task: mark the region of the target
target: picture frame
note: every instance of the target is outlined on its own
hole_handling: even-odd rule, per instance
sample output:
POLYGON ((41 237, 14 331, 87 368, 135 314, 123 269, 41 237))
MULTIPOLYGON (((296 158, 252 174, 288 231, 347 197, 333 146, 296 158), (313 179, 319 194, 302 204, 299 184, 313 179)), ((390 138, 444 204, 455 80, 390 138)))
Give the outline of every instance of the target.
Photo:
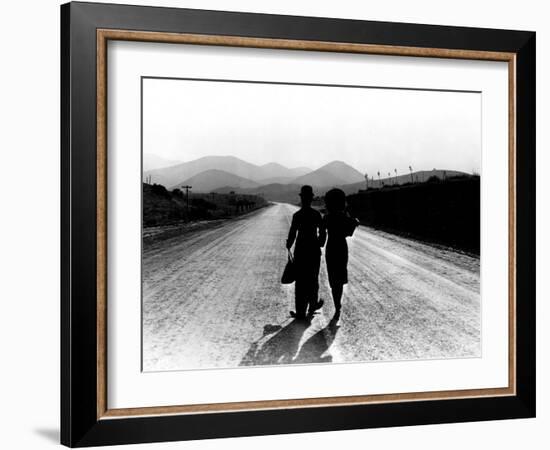
POLYGON ((321 431, 534 417, 536 400, 535 355, 535 33, 531 32, 367 21, 72 2, 61 6, 61 444, 73 447, 321 431), (501 61, 508 64, 509 81, 508 142, 509 203, 508 230, 509 279, 508 290, 508 386, 503 388, 379 394, 369 395, 207 403, 202 405, 151 406, 143 408, 110 409, 107 400, 107 316, 107 171, 107 45, 108 41, 126 41, 250 48, 326 52, 431 58, 501 61))

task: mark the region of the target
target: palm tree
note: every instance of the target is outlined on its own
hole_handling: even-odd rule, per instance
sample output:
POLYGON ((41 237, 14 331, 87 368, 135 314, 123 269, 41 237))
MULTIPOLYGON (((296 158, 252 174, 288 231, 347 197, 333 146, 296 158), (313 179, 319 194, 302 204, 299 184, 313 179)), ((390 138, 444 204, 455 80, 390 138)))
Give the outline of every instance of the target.
POLYGON ((398 169, 394 168, 395 176, 395 184, 397 184, 397 170, 398 169))
POLYGON ((379 189, 381 187, 380 172, 379 170, 377 173, 378 174, 379 182, 379 189))
POLYGON ((368 172, 367 174, 366 172, 364 177, 366 181, 366 188, 368 191, 368 179, 369 181, 368 176, 368 172))
POLYGON ((412 166, 409 165, 409 168, 411 176, 411 182, 414 183, 413 175, 412 171, 413 172, 412 166))

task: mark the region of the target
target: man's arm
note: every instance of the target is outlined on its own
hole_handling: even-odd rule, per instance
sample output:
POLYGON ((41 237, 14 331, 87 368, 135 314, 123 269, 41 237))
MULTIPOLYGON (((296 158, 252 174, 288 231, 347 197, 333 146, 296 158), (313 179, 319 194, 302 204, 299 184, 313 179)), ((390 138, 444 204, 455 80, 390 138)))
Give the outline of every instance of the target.
POLYGON ((320 221, 319 230, 319 244, 322 248, 325 244, 327 236, 327 233, 325 219, 322 217, 320 221))
POLYGON ((294 242, 296 238, 297 231, 297 227, 295 215, 293 215, 292 220, 291 226, 289 232, 286 244, 287 249, 291 249, 294 242))

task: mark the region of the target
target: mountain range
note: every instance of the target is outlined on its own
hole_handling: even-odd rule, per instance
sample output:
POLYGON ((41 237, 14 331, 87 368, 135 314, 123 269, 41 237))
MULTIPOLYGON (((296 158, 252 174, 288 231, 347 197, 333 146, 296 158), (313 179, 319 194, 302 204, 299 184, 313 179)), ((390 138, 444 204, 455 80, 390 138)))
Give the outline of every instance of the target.
POLYGON ((258 183, 265 184, 264 179, 268 182, 272 182, 276 179, 280 181, 281 178, 292 180, 300 176, 311 172, 311 169, 303 167, 292 168, 288 168, 276 163, 269 163, 261 166, 253 164, 232 156, 207 156, 195 160, 178 164, 163 168, 145 171, 143 176, 147 177, 150 176, 153 183, 161 184, 170 189, 177 187, 196 175, 209 170, 220 170, 258 183))
MULTIPOLYGON (((366 187, 366 182, 363 174, 351 166, 341 161, 333 161, 314 170, 305 167, 289 168, 277 163, 270 163, 263 165, 256 165, 232 156, 207 156, 188 162, 175 164, 167 167, 144 171, 144 179, 150 179, 151 183, 161 184, 171 190, 185 185, 191 186, 192 192, 201 193, 215 192, 220 193, 236 192, 236 193, 261 195, 269 200, 276 201, 295 202, 301 186, 307 184, 312 186, 316 195, 323 195, 331 187, 340 187, 348 195, 366 187)), ((463 175, 463 172, 438 170, 422 171, 384 178, 369 179, 368 186, 376 188, 386 185, 402 184, 412 181, 425 181, 432 176, 440 178, 463 175)))
MULTIPOLYGON (((234 190, 252 188, 260 186, 260 184, 249 179, 221 170, 211 169, 200 173, 184 181, 181 185, 191 185, 194 192, 208 193, 216 190, 222 187, 229 187, 234 190)), ((173 187, 177 187, 181 184, 179 184, 173 187)))

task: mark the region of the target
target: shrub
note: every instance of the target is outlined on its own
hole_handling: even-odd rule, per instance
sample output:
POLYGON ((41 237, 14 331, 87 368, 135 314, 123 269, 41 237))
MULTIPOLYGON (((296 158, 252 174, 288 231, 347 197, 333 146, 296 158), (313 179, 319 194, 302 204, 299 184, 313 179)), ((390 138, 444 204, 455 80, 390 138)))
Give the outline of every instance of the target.
POLYGON ((154 194, 162 196, 166 198, 170 198, 170 194, 163 185, 157 184, 153 184, 151 187, 152 191, 154 194))
POLYGON ((213 203, 208 201, 203 198, 195 198, 191 200, 191 202, 192 206, 200 209, 207 210, 215 210, 217 206, 213 203))

